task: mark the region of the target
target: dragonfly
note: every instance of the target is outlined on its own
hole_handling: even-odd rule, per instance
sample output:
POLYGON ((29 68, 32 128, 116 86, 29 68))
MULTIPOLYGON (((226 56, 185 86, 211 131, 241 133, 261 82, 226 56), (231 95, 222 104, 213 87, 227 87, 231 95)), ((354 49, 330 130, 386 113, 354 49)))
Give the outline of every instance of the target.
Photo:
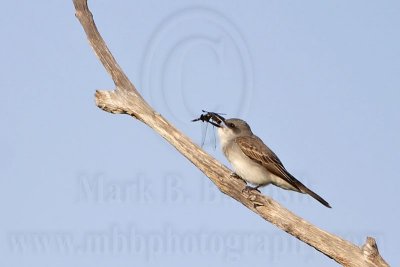
MULTIPOLYGON (((203 114, 201 114, 199 118, 193 119, 192 122, 200 121, 205 122, 206 122, 205 127, 202 128, 202 136, 201 147, 203 147, 205 142, 208 127, 208 123, 209 123, 215 127, 221 127, 220 124, 225 121, 225 118, 221 115, 225 115, 227 114, 213 112, 202 110, 203 114)), ((213 137, 214 149, 216 148, 216 143, 215 130, 213 133, 213 137)))

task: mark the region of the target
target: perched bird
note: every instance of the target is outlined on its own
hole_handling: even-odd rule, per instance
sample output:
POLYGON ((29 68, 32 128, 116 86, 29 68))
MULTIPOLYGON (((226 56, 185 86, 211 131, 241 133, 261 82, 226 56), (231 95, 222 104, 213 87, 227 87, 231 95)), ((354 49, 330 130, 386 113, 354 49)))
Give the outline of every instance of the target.
POLYGON ((276 186, 301 193, 308 194, 328 208, 331 208, 328 202, 308 188, 287 171, 277 156, 260 138, 253 134, 249 125, 244 120, 233 118, 224 120, 218 127, 218 135, 223 153, 229 161, 237 175, 255 186, 249 188, 257 190, 260 186, 265 186, 272 183, 276 186))

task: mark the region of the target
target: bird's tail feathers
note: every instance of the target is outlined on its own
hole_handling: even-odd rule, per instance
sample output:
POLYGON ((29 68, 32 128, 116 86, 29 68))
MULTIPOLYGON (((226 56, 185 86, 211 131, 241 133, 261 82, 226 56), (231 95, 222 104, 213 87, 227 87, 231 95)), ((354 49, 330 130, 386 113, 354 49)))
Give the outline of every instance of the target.
POLYGON ((302 193, 305 193, 309 195, 318 201, 325 206, 329 208, 331 208, 330 204, 325 200, 317 194, 305 186, 306 185, 300 184, 302 185, 298 186, 302 193))

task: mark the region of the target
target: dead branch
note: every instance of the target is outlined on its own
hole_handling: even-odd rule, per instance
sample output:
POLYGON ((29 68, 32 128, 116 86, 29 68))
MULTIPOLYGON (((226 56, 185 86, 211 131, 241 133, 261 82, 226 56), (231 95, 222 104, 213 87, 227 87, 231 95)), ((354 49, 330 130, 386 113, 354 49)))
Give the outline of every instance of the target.
POLYGON ((124 73, 117 63, 97 29, 87 4, 87 0, 73 0, 76 12, 76 16, 79 20, 95 53, 107 71, 111 75, 116 87, 114 91, 96 91, 95 97, 97 106, 107 112, 121 114, 128 114, 149 126, 164 138, 206 175, 225 194, 235 199, 251 210, 289 234, 308 244, 327 256, 344 266, 389 266, 380 255, 375 241, 372 237, 368 237, 365 245, 361 248, 339 237, 318 228, 283 207, 272 199, 257 192, 242 191, 245 186, 244 182, 231 176, 232 172, 192 142, 189 138, 179 131, 158 113, 150 107, 124 73))

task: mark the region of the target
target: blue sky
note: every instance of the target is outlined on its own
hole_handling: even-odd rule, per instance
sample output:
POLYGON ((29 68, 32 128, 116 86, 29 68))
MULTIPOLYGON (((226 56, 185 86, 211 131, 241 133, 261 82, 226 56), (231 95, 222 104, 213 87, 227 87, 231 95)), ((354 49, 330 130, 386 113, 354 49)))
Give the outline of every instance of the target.
MULTIPOLYGON (((201 124, 189 122, 205 109, 227 113, 227 117, 239 117, 248 121, 252 128, 277 154, 290 172, 328 201, 334 209, 327 209, 309 197, 271 187, 261 190, 305 219, 358 245, 362 245, 368 235, 376 238, 382 255, 393 267, 400 264, 397 244, 400 234, 398 229, 399 177, 397 169, 400 158, 400 18, 398 1, 251 1, 153 1, 91 1, 91 8, 99 29, 117 60, 148 102, 176 126, 198 143, 202 140, 201 124)), ((55 2, 7 1, 3 5, 0 27, 2 38, 0 54, 2 59, 0 84, 3 99, 0 111, 2 124, 0 158, 0 266, 187 266, 241 266, 251 264, 255 266, 336 266, 335 262, 269 224, 233 200, 223 196, 205 176, 148 127, 126 116, 105 113, 94 105, 94 90, 113 89, 113 84, 89 46, 82 29, 74 15, 72 1, 55 2)), ((213 149, 212 131, 210 126, 204 149, 229 166, 219 149, 213 149)))

